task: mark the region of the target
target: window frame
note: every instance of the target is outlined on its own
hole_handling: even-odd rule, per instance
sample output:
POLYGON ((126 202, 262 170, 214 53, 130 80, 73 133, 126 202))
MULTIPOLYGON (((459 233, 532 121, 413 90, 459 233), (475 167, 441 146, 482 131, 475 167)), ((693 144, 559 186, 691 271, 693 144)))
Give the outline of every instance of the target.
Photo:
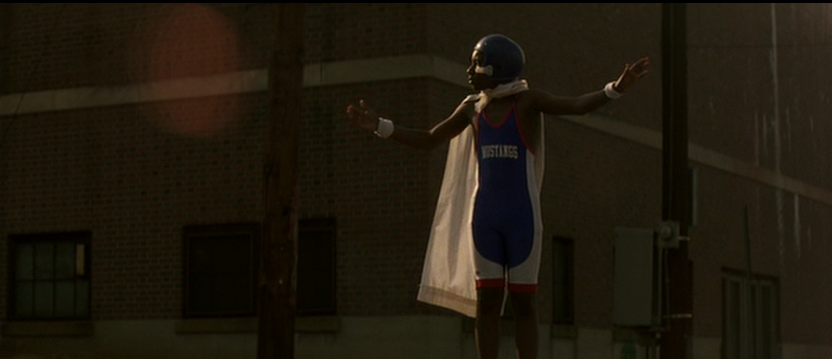
POLYGON ((758 353, 766 349, 770 352, 762 358, 780 359, 780 323, 779 319, 780 307, 779 280, 774 277, 744 273, 739 271, 724 270, 722 277, 722 357, 727 359, 736 358, 761 357, 758 353), (770 328, 766 328, 758 320, 763 317, 762 308, 765 300, 768 300, 769 309, 768 317, 770 328), (728 322, 732 319, 738 319, 737 328, 738 333, 729 333, 728 322), (739 313, 734 313, 729 308, 729 300, 733 300, 735 295, 738 294, 736 309, 739 313), (730 284, 736 284, 738 293, 728 293, 730 284), (728 348, 729 344, 736 348, 736 356, 731 356, 728 348), (767 343, 762 338, 766 330, 771 338, 767 343), (765 288, 770 292, 768 298, 762 297, 765 288), (738 315, 739 318, 728 318, 729 315, 738 315), (752 347, 754 351, 753 357, 749 352, 752 347))
MULTIPOLYGON (((22 322, 29 321, 38 322, 61 321, 89 321, 92 317, 92 288, 93 280, 91 270, 91 253, 92 231, 67 231, 65 232, 28 233, 8 234, 9 251, 8 272, 7 283, 9 283, 7 297, 7 317, 11 321, 22 322), (73 292, 77 301, 77 284, 78 280, 86 280, 87 287, 85 315, 57 316, 55 306, 57 290, 53 288, 53 314, 49 316, 36 316, 35 312, 34 293, 32 299, 32 316, 19 316, 17 309, 18 280, 17 276, 18 258, 18 248, 25 243, 52 243, 54 247, 59 243, 68 243, 75 243, 77 251, 77 245, 83 245, 83 273, 79 275, 76 268, 76 273, 72 278, 77 283, 73 292)), ((60 278, 52 278, 45 281, 52 282, 54 287, 59 282, 60 278)), ((52 262, 54 267, 57 258, 54 252, 52 262)), ((34 276, 31 282, 38 282, 34 276)), ((75 265, 77 266, 77 255, 76 251, 75 265)), ((33 261, 33 272, 36 265, 33 261)), ((74 309, 77 311, 77 302, 74 309)))
POLYGON ((574 297, 575 295, 575 259, 574 240, 568 237, 560 236, 552 236, 552 243, 552 324, 574 325, 575 303, 574 297), (558 259, 558 248, 562 248, 565 252, 563 253, 565 262, 563 266, 566 270, 562 287, 566 288, 567 292, 564 305, 566 313, 562 316, 557 315, 558 311, 556 299, 559 295, 555 292, 559 286, 558 267, 557 261, 558 259))
POLYGON ((258 306, 258 294, 257 290, 258 274, 260 233, 261 229, 259 223, 251 222, 241 223, 213 224, 205 225, 188 225, 183 227, 182 242, 182 318, 202 318, 248 317, 257 315, 258 306), (192 309, 193 304, 190 300, 190 290, 193 286, 190 282, 192 272, 190 266, 190 259, 189 254, 191 247, 191 241, 207 237, 238 236, 240 235, 250 235, 250 255, 251 261, 249 270, 251 278, 251 298, 250 310, 240 311, 231 310, 227 311, 196 311, 192 309))
MULTIPOLYGON (((315 218, 300 219, 298 222, 298 233, 297 266, 306 256, 300 251, 300 243, 303 239, 304 232, 321 231, 321 230, 330 231, 332 236, 331 241, 332 245, 331 252, 331 271, 330 276, 332 279, 330 291, 331 295, 330 302, 331 307, 327 308, 315 308, 307 310, 302 307, 301 301, 302 297, 299 289, 296 293, 298 301, 296 308, 298 316, 337 315, 337 285, 338 281, 337 276, 337 222, 335 218, 327 217, 315 218)), ((298 280, 296 287, 298 290, 302 276, 298 266, 296 276, 298 280)))

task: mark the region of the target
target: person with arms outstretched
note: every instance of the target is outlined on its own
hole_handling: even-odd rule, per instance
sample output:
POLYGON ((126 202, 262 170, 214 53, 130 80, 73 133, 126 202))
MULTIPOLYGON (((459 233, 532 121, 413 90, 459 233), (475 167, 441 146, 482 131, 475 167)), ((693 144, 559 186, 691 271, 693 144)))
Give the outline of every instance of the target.
MULTIPOLYGON (((475 181, 466 214, 458 223, 471 238, 476 306, 475 310, 477 351, 480 359, 497 359, 500 317, 504 295, 508 291, 514 313, 517 355, 519 359, 533 359, 537 357, 538 343, 536 297, 542 240, 542 223, 540 207, 540 187, 542 183, 544 142, 543 133, 543 115, 583 115, 600 107, 631 89, 648 72, 649 58, 642 58, 626 66, 617 79, 606 84, 602 89, 576 97, 556 96, 546 91, 529 88, 527 81, 520 78, 526 55, 517 43, 500 33, 481 38, 473 50, 467 71, 469 83, 476 94, 466 97, 447 118, 429 129, 418 129, 395 125, 392 120, 382 118, 362 99, 358 105, 347 105, 347 117, 360 128, 375 132, 380 137, 390 139, 417 148, 430 149, 466 134, 472 135, 471 145, 462 147, 471 152, 475 167, 475 181)), ((461 153, 449 151, 449 164, 454 156, 466 156, 461 153)), ((449 240, 466 240, 460 237, 449 240)))

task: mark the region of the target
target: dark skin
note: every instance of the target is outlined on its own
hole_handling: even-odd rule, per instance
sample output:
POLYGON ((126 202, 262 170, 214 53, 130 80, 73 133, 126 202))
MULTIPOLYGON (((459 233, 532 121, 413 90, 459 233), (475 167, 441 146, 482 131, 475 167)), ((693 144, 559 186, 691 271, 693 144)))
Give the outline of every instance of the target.
MULTIPOLYGON (((542 90, 530 89, 517 95, 517 117, 528 140, 538 139, 540 113, 550 115, 584 115, 602 106, 610 101, 603 90, 592 92, 576 97, 556 96, 542 90)), ((470 124, 475 112, 473 103, 461 104, 445 119, 430 129, 414 129, 397 125, 391 139, 416 148, 431 149, 448 141, 460 133, 470 124)), ((614 88, 620 93, 625 93, 633 86, 648 72, 649 58, 642 58, 632 64, 625 65, 625 69, 616 81, 614 88)), ((348 116, 357 126, 375 132, 379 115, 361 99, 358 106, 349 105, 346 112, 348 116)), ((513 96, 493 99, 484 110, 488 117, 496 121, 502 120, 510 108, 513 96)), ((498 83, 493 83, 489 77, 474 72, 476 58, 475 54, 468 69, 469 82, 474 90, 478 92, 482 90, 497 87, 498 83)), ((530 144, 537 149, 538 143, 530 144)))
MULTIPOLYGON (((585 115, 610 101, 602 89, 575 97, 556 96, 542 90, 530 89, 513 96, 492 99, 483 110, 491 121, 499 122, 505 119, 516 96, 516 117, 525 136, 535 150, 539 148, 540 114, 554 115, 585 115)), ((462 103, 449 116, 430 129, 414 129, 396 125, 391 139, 416 148, 431 149, 450 140, 471 125, 476 113, 473 103, 462 103)), ((480 359, 496 359, 498 352, 500 315, 504 292, 503 288, 483 288, 478 290, 476 333, 477 348, 480 359)), ((510 300, 514 311, 517 355, 519 359, 536 359, 538 346, 538 330, 536 300, 535 293, 510 292, 510 300)), ((649 59, 645 57, 631 64, 626 64, 613 87, 618 93, 625 93, 648 73, 649 59)), ((346 111, 349 119, 358 127, 374 132, 378 124, 378 114, 361 99, 358 106, 349 105, 346 111)), ((474 52, 467 70, 469 83, 476 92, 499 86, 487 76, 476 72, 480 60, 478 52, 474 52)))

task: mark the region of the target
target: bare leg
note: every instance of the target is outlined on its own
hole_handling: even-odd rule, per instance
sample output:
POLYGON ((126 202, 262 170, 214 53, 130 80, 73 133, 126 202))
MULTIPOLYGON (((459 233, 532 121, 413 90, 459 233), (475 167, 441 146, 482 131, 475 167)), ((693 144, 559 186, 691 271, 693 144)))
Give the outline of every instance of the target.
POLYGON ((536 298, 535 293, 520 293, 514 292, 510 293, 515 319, 515 339, 518 359, 536 359, 538 350, 538 322, 536 306, 536 298))
POLYGON ((499 341, 500 337, 499 330, 500 313, 502 308, 502 303, 504 296, 504 292, 503 288, 484 288, 478 290, 477 312, 476 325, 476 340, 479 359, 496 359, 498 355, 499 341))

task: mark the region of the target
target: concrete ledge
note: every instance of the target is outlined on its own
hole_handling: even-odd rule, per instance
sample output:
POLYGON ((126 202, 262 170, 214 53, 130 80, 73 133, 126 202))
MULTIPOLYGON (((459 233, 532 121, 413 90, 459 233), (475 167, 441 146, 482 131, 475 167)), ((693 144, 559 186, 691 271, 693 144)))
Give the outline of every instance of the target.
MULTIPOLYGON (((553 324, 551 327, 551 337, 559 339, 573 339, 577 338, 577 329, 574 325, 568 324, 553 324)), ((513 319, 500 318, 500 334, 506 336, 515 336, 515 324, 513 319)), ((467 317, 463 317, 462 320, 462 328, 464 333, 473 333, 475 330, 475 319, 467 317)), ((542 326, 547 324, 538 324, 542 326)))
POLYGON ((424 54, 345 61, 338 62, 305 64, 304 69, 304 86, 309 87, 358 83, 426 77, 435 79, 464 87, 468 87, 465 70, 466 66, 443 58, 424 54))
POLYGON ((339 332, 341 325, 341 319, 337 316, 310 316, 306 317, 296 317, 295 330, 297 332, 339 332))
MULTIPOLYGON (((8 94, 0 95, 0 116, 4 116, 144 103, 149 102, 262 92, 268 91, 268 69, 253 69, 206 76, 174 79, 144 83, 135 83, 118 86, 83 87, 8 94)), ((313 87, 420 78, 430 78, 462 87, 468 88, 466 77, 466 65, 435 56, 423 54, 325 63, 304 64, 303 86, 308 88, 313 87)))
POLYGON ((656 345, 656 338, 643 331, 633 329, 621 328, 615 328, 613 331, 613 341, 618 343, 625 342, 630 340, 637 344, 641 346, 651 346, 656 345))
POLYGON ((175 332, 178 334, 194 334, 217 333, 252 333, 257 331, 258 323, 257 318, 253 317, 246 317, 244 318, 216 318, 194 319, 184 319, 180 320, 175 323, 175 332))
MULTIPOLYGON (((241 318, 216 318, 194 319, 184 319, 180 320, 175 323, 175 332, 178 334, 197 334, 220 333, 256 333, 258 329, 258 318, 254 317, 245 317, 241 318)), ((295 320, 295 332, 337 332, 340 328, 340 318, 336 316, 311 316, 309 317, 297 317, 295 320)))
POLYGON ((94 333, 94 324, 90 321, 66 321, 60 322, 45 321, 41 322, 9 322, 3 323, 0 332, 2 336, 13 337, 25 337, 46 336, 50 337, 73 336, 92 336, 94 333))
MULTIPOLYGON (((690 161, 695 162, 769 186, 787 191, 819 202, 828 205, 832 205, 832 191, 827 188, 816 186, 788 176, 773 170, 765 168, 727 156, 701 146, 689 143, 688 148, 690 161)), ((562 119, 649 147, 660 151, 662 147, 661 138, 661 132, 631 125, 623 122, 600 116, 589 114, 582 116, 560 116, 562 119)))

